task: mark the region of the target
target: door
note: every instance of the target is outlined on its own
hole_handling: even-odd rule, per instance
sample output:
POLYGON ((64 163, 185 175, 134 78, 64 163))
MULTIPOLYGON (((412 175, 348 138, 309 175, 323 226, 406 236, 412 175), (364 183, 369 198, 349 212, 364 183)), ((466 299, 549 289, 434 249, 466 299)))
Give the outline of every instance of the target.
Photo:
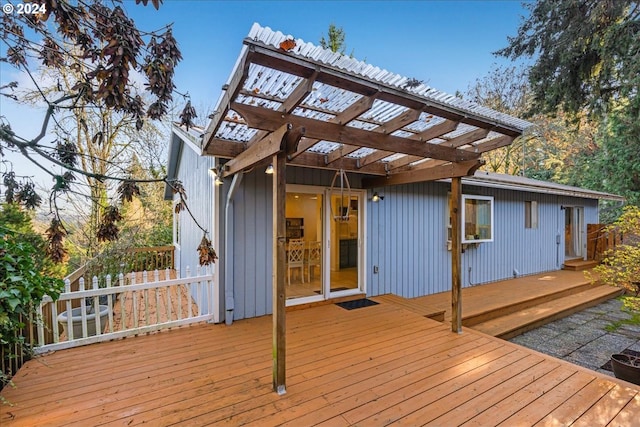
POLYGON ((564 208, 565 214, 565 260, 580 258, 584 258, 583 249, 584 245, 583 218, 583 207, 571 207, 567 206, 564 208))
POLYGON ((361 207, 362 197, 359 192, 351 191, 348 195, 332 193, 328 198, 331 204, 332 215, 329 219, 330 241, 328 283, 330 289, 326 289, 330 295, 343 292, 352 292, 360 289, 359 273, 362 259, 360 248, 361 236, 361 207))
POLYGON ((285 277, 288 300, 299 299, 316 299, 324 295, 323 274, 324 239, 324 189, 319 191, 311 187, 289 186, 286 197, 286 266, 285 277))
POLYGON ((362 207, 365 193, 357 190, 350 191, 348 195, 333 193, 325 188, 296 185, 287 185, 286 206, 286 231, 287 247, 285 279, 287 286, 287 300, 290 305, 321 300, 357 292, 361 289, 361 269, 363 257, 361 252, 362 232, 362 207), (300 255, 300 241, 304 246, 304 254, 300 255))

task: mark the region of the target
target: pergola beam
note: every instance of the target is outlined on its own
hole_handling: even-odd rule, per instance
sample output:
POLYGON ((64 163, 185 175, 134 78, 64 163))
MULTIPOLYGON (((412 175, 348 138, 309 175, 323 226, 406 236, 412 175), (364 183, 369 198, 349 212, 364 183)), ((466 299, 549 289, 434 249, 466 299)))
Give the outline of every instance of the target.
POLYGON ((459 177, 472 175, 478 168, 485 163, 481 160, 470 160, 457 163, 449 163, 426 169, 416 171, 404 172, 383 177, 363 179, 363 188, 370 188, 429 181, 454 177, 459 177))
MULTIPOLYGON (((362 97, 344 110, 342 113, 329 120, 329 122, 342 125, 351 121, 370 109, 376 97, 362 97)), ((289 161, 302 154, 306 150, 316 144, 320 139, 305 138, 305 139, 296 152, 289 155, 289 161)), ((326 162, 330 164, 330 161, 326 162)))
POLYGON ((261 140, 252 145, 240 154, 225 164, 225 170, 223 176, 226 177, 248 168, 265 159, 273 156, 280 151, 283 138, 288 131, 293 127, 289 124, 285 124, 280 126, 277 130, 269 134, 261 140))
MULTIPOLYGON (((383 134, 389 134, 417 120, 420 115, 420 111, 408 109, 404 112, 393 119, 379 126, 371 131, 383 134)), ((351 153, 361 148, 362 147, 358 146, 344 144, 341 148, 331 153, 327 156, 327 163, 330 164, 351 153)))
MULTIPOLYGON (((438 145, 410 141, 404 138, 367 131, 351 127, 291 115, 286 118, 295 126, 305 128, 308 137, 383 150, 392 147, 398 152, 425 157, 429 157, 454 162, 458 162, 479 158, 479 154, 438 145)), ((280 127, 283 120, 281 113, 239 103, 232 103, 232 109, 242 115, 250 127, 271 131, 274 131, 280 127)))

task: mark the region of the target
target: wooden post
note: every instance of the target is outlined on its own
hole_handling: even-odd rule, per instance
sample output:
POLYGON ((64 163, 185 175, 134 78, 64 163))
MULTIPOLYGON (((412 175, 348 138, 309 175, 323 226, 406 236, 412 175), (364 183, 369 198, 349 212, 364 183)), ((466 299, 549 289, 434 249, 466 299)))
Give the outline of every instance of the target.
POLYGON ((272 316, 273 332, 273 389, 280 395, 286 394, 286 329, 285 304, 286 300, 285 289, 286 251, 286 220, 285 211, 286 189, 286 153, 282 151, 273 156, 274 173, 273 178, 273 275, 272 282, 273 304, 272 316))
POLYGON ((462 308, 461 265, 461 209, 463 209, 462 202, 462 185, 460 177, 455 177, 451 179, 451 195, 450 214, 452 230, 452 248, 451 252, 452 262, 452 332, 462 333, 462 308))

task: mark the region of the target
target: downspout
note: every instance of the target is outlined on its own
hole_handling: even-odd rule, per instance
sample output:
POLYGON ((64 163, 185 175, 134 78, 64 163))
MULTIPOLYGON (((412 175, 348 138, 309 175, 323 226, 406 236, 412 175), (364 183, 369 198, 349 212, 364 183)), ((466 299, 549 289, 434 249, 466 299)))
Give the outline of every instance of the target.
POLYGON ((233 240, 230 235, 234 227, 234 219, 233 198, 236 190, 240 184, 244 175, 243 171, 233 175, 233 179, 227 195, 225 207, 225 240, 224 244, 225 264, 225 278, 224 282, 225 294, 225 325, 231 325, 233 321, 234 301, 234 289, 233 285, 234 281, 233 259, 232 254, 234 249, 233 240))

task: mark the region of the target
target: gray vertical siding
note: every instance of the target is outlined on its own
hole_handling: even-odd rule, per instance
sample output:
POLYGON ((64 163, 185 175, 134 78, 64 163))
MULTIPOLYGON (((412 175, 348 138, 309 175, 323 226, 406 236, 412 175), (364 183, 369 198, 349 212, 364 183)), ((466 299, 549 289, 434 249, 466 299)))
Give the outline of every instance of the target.
MULTIPOLYGON (((177 172, 177 177, 182 183, 186 191, 188 206, 194 217, 202 227, 209 231, 209 238, 213 241, 215 240, 212 217, 214 204, 211 178, 208 171, 214 165, 214 159, 210 157, 201 157, 186 145, 182 144, 180 161, 177 172)), ((181 232, 179 253, 180 275, 185 277, 187 266, 191 269, 193 276, 199 264, 199 258, 197 250, 204 233, 197 226, 187 212, 180 212, 180 228, 181 232)), ((174 201, 179 199, 175 195, 174 201)), ((218 253, 220 248, 215 248, 218 253)), ((178 138, 174 134, 172 138, 178 138)))
MULTIPOLYGON (((451 290, 451 258, 447 246, 447 228, 449 183, 428 182, 369 190, 366 211, 366 289, 369 296, 392 293, 407 297, 413 297, 451 290), (369 201, 374 190, 385 196, 379 204, 369 201)), ((211 224, 212 204, 219 203, 220 248, 216 248, 220 256, 219 284, 223 289, 225 257, 232 256, 234 299, 234 320, 270 314, 272 309, 272 178, 257 169, 245 175, 234 196, 233 226, 228 237, 233 243, 232 254, 224 254, 225 212, 226 197, 231 180, 227 178, 217 201, 213 200, 210 178, 206 172, 213 164, 212 159, 202 158, 185 148, 178 175, 187 189, 190 207, 200 222, 211 224)), ((494 196, 494 241, 468 247, 462 257, 463 287, 514 277, 514 269, 524 275, 556 270, 562 266, 564 249, 564 213, 560 208, 561 204, 584 206, 585 224, 598 222, 597 201, 543 194, 463 185, 463 193, 494 196), (538 201, 539 228, 527 230, 524 225, 524 201, 538 201), (560 245, 556 244, 559 235, 560 245)), ((197 265, 196 248, 203 234, 182 215, 182 267, 197 265)), ((287 183, 329 187, 334 172, 288 167, 287 183)), ((360 188, 360 177, 350 176, 352 188, 360 188)))
MULTIPOLYGON (((421 183, 387 188, 377 190, 386 197, 381 203, 369 203, 368 215, 367 267, 371 273, 367 289, 369 295, 393 293, 406 297, 413 297, 451 290, 451 258, 446 246, 446 231, 449 183, 421 183), (373 274, 374 265, 378 267, 378 274, 373 274)), ((494 196, 494 241, 467 246, 462 256, 462 281, 464 287, 505 279, 513 277, 514 269, 520 275, 527 275, 560 269, 564 258, 564 213, 559 207, 563 205, 584 206, 585 224, 598 222, 597 201, 544 194, 471 186, 467 185, 462 187, 465 194, 494 196), (538 201, 538 228, 526 229, 524 222, 524 201, 538 201)))

